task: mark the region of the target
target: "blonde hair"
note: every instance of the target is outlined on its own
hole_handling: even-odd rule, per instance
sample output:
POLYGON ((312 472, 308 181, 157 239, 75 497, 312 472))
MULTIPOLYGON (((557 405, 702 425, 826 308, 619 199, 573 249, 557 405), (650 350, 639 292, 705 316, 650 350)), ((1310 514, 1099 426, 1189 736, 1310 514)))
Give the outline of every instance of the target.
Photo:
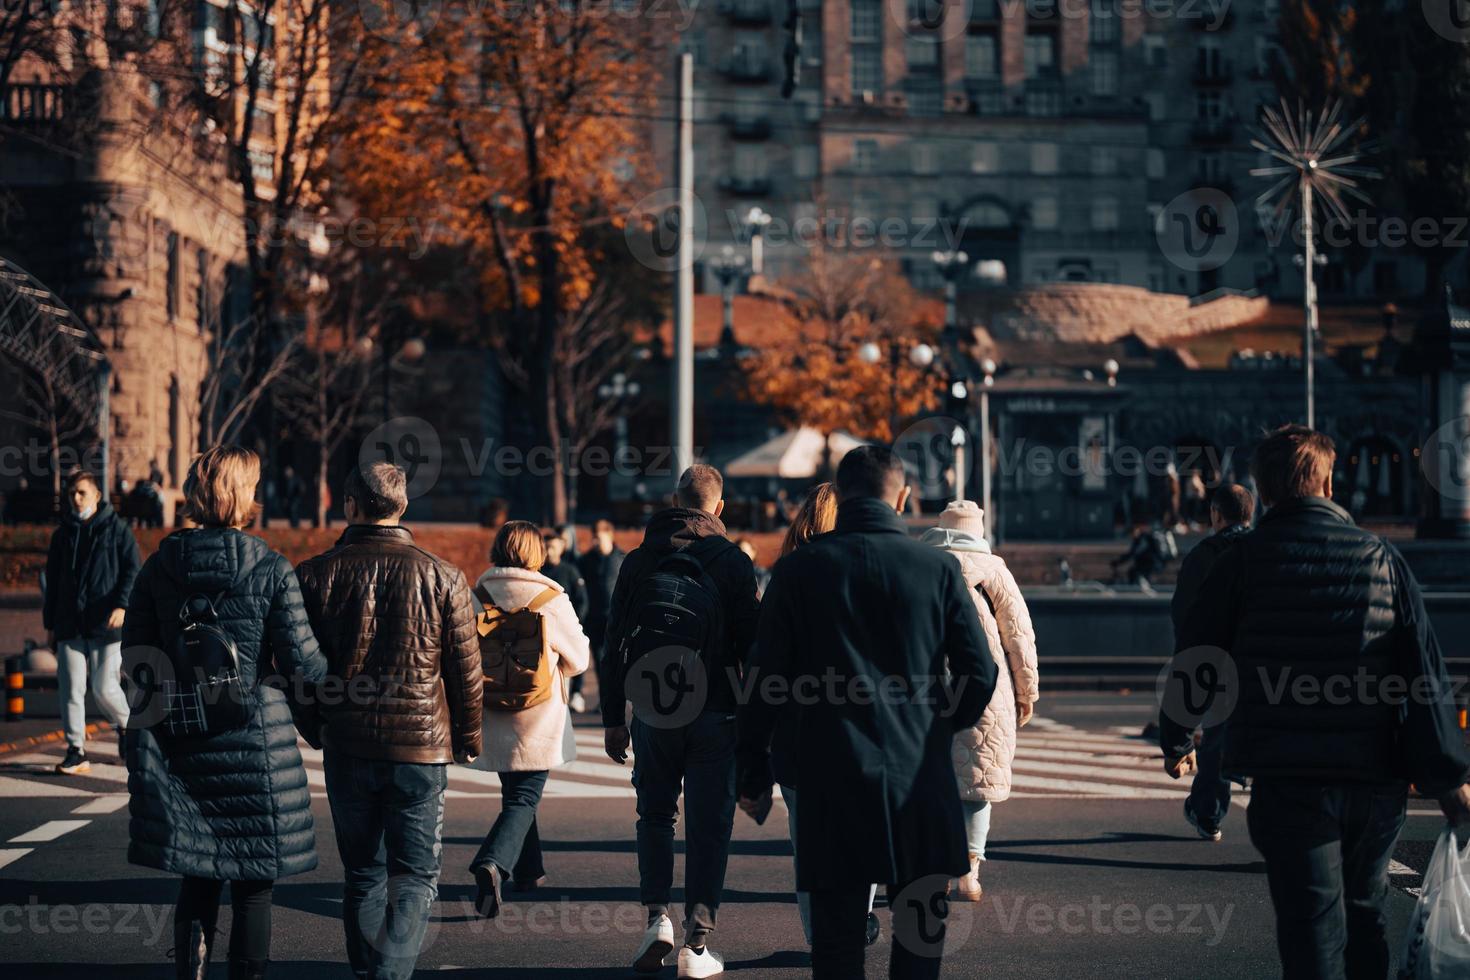
POLYGON ((525 521, 509 521, 500 528, 493 542, 489 556, 491 564, 497 567, 515 567, 536 571, 542 568, 546 559, 546 548, 539 529, 535 524, 525 521))
POLYGON ((183 515, 195 523, 207 527, 243 527, 251 524, 257 509, 255 495, 261 472, 260 458, 255 452, 235 445, 220 445, 205 451, 191 465, 184 483, 183 515))
POLYGON ((835 526, 837 507, 837 498, 834 485, 828 481, 816 485, 809 490, 785 535, 780 551, 780 557, 784 557, 817 536, 832 530, 835 526))

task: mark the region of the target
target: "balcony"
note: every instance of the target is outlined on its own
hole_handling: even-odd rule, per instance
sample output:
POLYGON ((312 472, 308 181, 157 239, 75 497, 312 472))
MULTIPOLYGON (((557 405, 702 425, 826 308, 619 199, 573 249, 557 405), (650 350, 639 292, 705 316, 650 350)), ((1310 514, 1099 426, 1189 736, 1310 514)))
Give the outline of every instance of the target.
POLYGON ((1224 117, 1214 119, 1197 119, 1191 126, 1190 135, 1191 141, 1200 145, 1220 145, 1230 143, 1233 133, 1233 121, 1224 117))
POLYGON ((769 177, 761 176, 750 176, 726 175, 719 178, 717 185, 720 189, 736 196, 761 196, 768 195, 771 190, 772 183, 769 177))
POLYGON ((770 23, 773 17, 771 0, 720 0, 717 10, 735 24, 744 25, 758 25, 770 23))
POLYGON ((15 124, 36 124, 56 122, 66 117, 69 103, 69 89, 62 85, 37 83, 13 83, 0 88, 0 121, 15 124))
POLYGON ((1226 59, 1214 64, 1196 63, 1192 78, 1196 86, 1205 87, 1228 86, 1234 79, 1232 63, 1226 59))
POLYGON ((730 55, 720 64, 720 71, 735 82, 763 82, 769 80, 771 69, 770 61, 762 51, 754 50, 742 45, 736 45, 730 55))
POLYGON ((772 123, 767 115, 750 115, 741 113, 727 112, 720 115, 720 121, 729 127, 730 137, 741 140, 761 140, 769 138, 772 132, 772 123))

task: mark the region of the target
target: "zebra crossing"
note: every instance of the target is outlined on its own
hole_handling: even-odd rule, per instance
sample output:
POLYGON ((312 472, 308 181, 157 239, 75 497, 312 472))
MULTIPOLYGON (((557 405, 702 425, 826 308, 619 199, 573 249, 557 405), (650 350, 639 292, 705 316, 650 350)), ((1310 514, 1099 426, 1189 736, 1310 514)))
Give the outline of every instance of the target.
MULTIPOLYGON (((1020 732, 1013 772, 1013 798, 1100 799, 1183 799, 1188 783, 1172 781, 1162 770, 1157 747, 1137 736, 1137 727, 1122 726, 1106 729, 1079 728, 1044 717, 1037 717, 1020 732)), ((125 805, 126 794, 127 772, 117 757, 116 733, 108 732, 88 740, 89 773, 63 778, 52 771, 65 752, 61 742, 0 758, 0 801, 33 798, 72 798, 102 814, 125 805)), ((544 793, 549 798, 586 799, 634 799, 630 766, 619 766, 604 757, 602 731, 595 727, 575 728, 577 759, 555 771, 544 793)), ((449 770, 448 799, 494 799, 500 797, 499 779, 493 772, 453 765, 449 770)), ((321 752, 301 744, 312 794, 325 799, 325 782, 321 752)))

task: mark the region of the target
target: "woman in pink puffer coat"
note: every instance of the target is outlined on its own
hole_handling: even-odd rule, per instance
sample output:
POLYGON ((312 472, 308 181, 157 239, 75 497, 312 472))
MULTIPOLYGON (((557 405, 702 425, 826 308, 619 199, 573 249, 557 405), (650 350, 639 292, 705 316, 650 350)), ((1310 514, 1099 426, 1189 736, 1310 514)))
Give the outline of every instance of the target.
POLYGON ((984 535, 984 512, 972 501, 955 501, 940 515, 939 526, 926 532, 921 540, 951 553, 960 563, 990 649, 999 667, 997 685, 989 705, 977 726, 955 734, 952 753, 967 825, 970 871, 955 883, 960 899, 979 902, 982 892, 978 873, 990 827, 991 805, 1009 798, 1018 728, 1028 723, 1039 695, 1035 636, 1027 607, 1017 583, 1000 557, 993 555, 984 535))

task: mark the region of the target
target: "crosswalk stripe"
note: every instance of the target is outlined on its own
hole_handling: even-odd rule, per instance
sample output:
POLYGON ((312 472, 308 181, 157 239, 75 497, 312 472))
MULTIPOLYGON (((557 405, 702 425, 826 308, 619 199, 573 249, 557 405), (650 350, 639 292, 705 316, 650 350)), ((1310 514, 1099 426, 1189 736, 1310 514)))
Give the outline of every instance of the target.
POLYGON ((0 869, 32 852, 34 848, 0 848, 0 869))
POLYGON ((110 814, 127 806, 129 801, 128 796, 115 794, 99 796, 70 811, 74 814, 91 815, 110 814))
POLYGON ((7 843, 12 844, 43 843, 53 841, 66 834, 86 826, 92 821, 86 820, 51 820, 43 823, 37 827, 9 839, 7 843))

